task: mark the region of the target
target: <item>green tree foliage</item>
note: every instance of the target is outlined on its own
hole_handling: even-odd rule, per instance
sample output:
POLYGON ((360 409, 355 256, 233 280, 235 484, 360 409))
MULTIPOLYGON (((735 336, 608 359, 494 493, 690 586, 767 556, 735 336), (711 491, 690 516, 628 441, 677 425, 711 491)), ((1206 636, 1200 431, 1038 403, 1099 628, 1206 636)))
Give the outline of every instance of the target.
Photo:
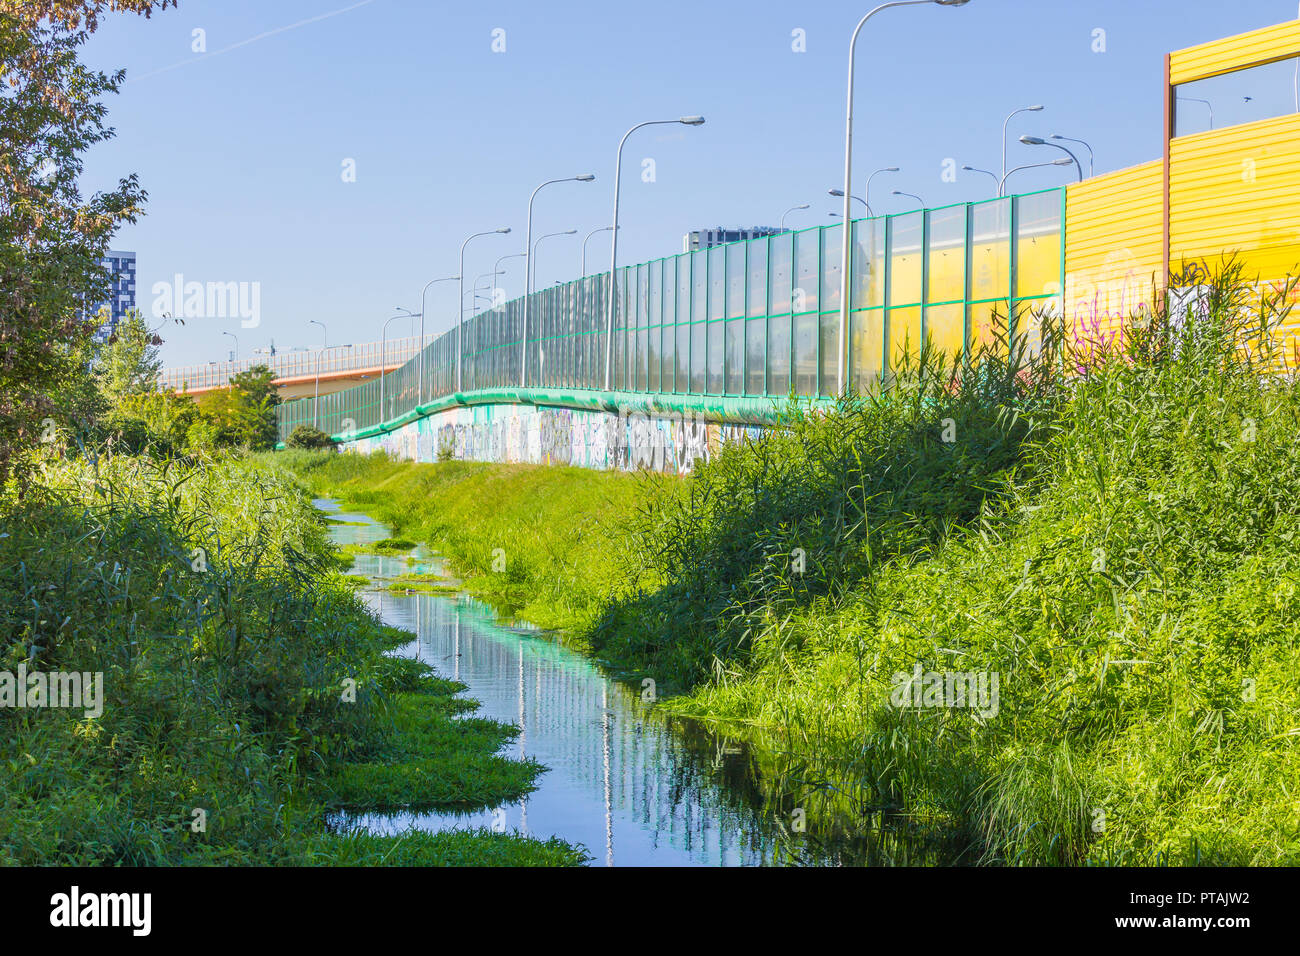
POLYGON ((128 397, 151 392, 157 387, 158 374, 163 365, 158 350, 163 340, 149 329, 142 314, 134 309, 117 326, 114 333, 100 353, 96 371, 105 398, 113 407, 128 397))
POLYGON ((192 397, 168 390, 145 392, 128 395, 114 407, 107 421, 108 431, 124 451, 141 452, 146 445, 161 454, 178 454, 210 447, 211 443, 200 433, 195 434, 195 442, 191 442, 190 433, 201 421, 198 406, 192 397))
POLYGON ((211 426, 211 443, 217 447, 244 447, 254 450, 271 449, 277 440, 275 409, 280 400, 273 383, 274 374, 266 365, 258 365, 231 378, 229 388, 213 390, 202 395, 197 402, 202 416, 211 426))
POLYGON ((292 431, 285 443, 287 448, 296 449, 318 449, 331 448, 336 444, 329 435, 315 427, 304 424, 299 424, 292 431))
POLYGON ((0 0, 0 139, 0 482, 9 476, 39 441, 48 419, 76 426, 88 409, 69 404, 70 395, 60 387, 84 369, 82 347, 93 331, 95 318, 86 314, 85 303, 104 299, 108 277, 100 262, 119 224, 135 221, 147 196, 134 175, 121 179, 115 189, 84 197, 78 185, 86 149, 113 136, 101 97, 117 90, 125 73, 108 74, 85 67, 76 56, 107 10, 148 14, 175 4, 175 0, 0 0))

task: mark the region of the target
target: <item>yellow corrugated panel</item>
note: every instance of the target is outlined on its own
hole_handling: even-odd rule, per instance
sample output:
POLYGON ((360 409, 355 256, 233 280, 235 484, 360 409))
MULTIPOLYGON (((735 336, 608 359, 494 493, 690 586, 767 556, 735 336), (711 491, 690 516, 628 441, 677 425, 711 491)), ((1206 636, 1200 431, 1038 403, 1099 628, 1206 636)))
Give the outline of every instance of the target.
MULTIPOLYGON (((1213 268, 1223 257, 1233 255, 1243 263, 1248 281, 1279 286, 1288 277, 1300 274, 1300 113, 1231 128, 1178 138, 1171 143, 1170 214, 1170 247, 1172 264, 1204 260, 1213 268)), ((1285 322, 1288 352, 1300 342, 1300 307, 1285 322)))
POLYGON ((1164 279, 1161 262, 1163 239, 1163 161, 1153 161, 1066 187, 1066 316, 1078 336, 1109 335, 1121 319, 1131 316, 1138 306, 1150 302, 1154 283, 1164 279))
POLYGON ((1170 83, 1177 85, 1300 54, 1300 20, 1295 20, 1232 37, 1214 41, 1175 52, 1170 55, 1170 83))
POLYGON ((1239 253, 1249 272, 1271 281, 1295 273, 1300 263, 1300 113, 1236 127, 1178 138, 1171 145, 1171 260, 1175 265, 1183 259, 1218 259, 1223 253, 1239 253))

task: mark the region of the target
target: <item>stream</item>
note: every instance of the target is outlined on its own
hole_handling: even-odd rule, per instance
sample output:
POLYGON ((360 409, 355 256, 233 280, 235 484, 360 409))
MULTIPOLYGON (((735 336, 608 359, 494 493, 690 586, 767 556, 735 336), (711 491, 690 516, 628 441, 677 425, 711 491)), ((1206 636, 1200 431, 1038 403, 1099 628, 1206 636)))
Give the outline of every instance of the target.
MULTIPOLYGON (((564 646, 555 636, 497 618, 491 608, 464 595, 392 592, 384 581, 405 573, 442 572, 436 557, 420 547, 412 556, 357 554, 352 572, 372 580, 358 592, 386 624, 410 631, 419 637, 394 653, 420 658, 442 675, 467 684, 467 694, 482 703, 477 715, 516 724, 520 735, 502 750, 503 755, 534 758, 550 769, 538 778, 538 789, 518 801, 478 812, 369 813, 340 817, 340 823, 379 833, 486 826, 544 839, 554 836, 586 847, 593 865, 652 866, 845 865, 917 862, 907 843, 891 840, 889 834, 813 836, 792 825, 789 811, 779 814, 768 808, 756 759, 743 744, 712 734, 695 722, 661 716, 632 689, 610 678, 593 660, 564 646)), ((364 515, 341 512, 336 501, 322 497, 313 503, 331 519, 330 537, 337 545, 368 544, 391 536, 388 528, 364 515)))

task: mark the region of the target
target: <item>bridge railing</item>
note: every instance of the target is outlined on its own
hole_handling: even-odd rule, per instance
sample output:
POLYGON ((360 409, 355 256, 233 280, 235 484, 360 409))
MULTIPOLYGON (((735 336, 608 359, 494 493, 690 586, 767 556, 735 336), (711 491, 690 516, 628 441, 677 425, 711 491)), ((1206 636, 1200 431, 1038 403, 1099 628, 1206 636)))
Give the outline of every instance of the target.
MULTIPOLYGON (((790 394, 830 397, 840 392, 838 361, 842 223, 687 252, 617 270, 612 390, 664 394, 687 406, 693 397, 744 396, 781 400, 790 394)), ((1060 309, 1064 278, 1064 188, 853 221, 851 303, 846 372, 853 390, 866 391, 908 351, 915 353, 925 337, 952 354, 989 335, 993 312, 1021 321, 1035 309, 1060 309)), ((522 378, 522 297, 463 320, 459 338, 454 328, 435 339, 420 354, 384 378, 326 396, 283 403, 278 410, 281 439, 299 424, 312 424, 335 436, 385 423, 413 410, 420 399, 420 366, 424 366, 423 403, 456 393, 456 361, 460 355, 462 392, 520 386, 601 391, 605 386, 607 272, 535 292, 529 300, 527 378, 522 378)))
POLYGON ((318 372, 322 375, 378 368, 408 361, 419 352, 420 341, 418 336, 390 339, 386 344, 377 342, 290 351, 238 360, 162 369, 159 374, 160 386, 180 391, 225 387, 233 376, 259 365, 269 366, 278 380, 314 377, 318 372))

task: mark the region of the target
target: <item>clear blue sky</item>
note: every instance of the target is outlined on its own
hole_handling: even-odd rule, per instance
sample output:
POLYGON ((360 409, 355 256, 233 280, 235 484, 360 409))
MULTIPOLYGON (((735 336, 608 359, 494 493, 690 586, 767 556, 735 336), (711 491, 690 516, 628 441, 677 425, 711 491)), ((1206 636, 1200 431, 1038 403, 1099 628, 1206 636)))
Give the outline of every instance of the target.
MULTIPOLYGON (((278 29, 354 5, 355 0, 181 0, 180 7, 148 20, 112 16, 86 51, 94 66, 128 69, 128 84, 108 105, 118 136, 89 156, 85 186, 97 189, 134 170, 150 194, 146 217, 121 231, 113 246, 138 252, 137 304, 149 311, 154 283, 182 273, 187 281, 261 283, 260 326, 241 329, 238 319, 199 319, 165 331, 164 360, 173 366, 224 357, 236 332, 242 356, 274 339, 278 349, 320 344, 313 318, 328 323, 330 344, 374 341, 396 305, 418 311, 420 288, 430 278, 456 274, 459 244, 469 233, 509 225, 513 234, 472 242, 465 269, 468 280, 491 270, 498 256, 522 251, 527 198, 541 181, 591 171, 598 181, 550 186, 538 196, 533 234, 578 229, 578 236, 549 240, 538 255, 538 285, 576 277, 582 236, 610 221, 615 148, 627 127, 644 120, 703 113, 705 127, 653 127, 634 133, 625 153, 619 260, 626 264, 680 251, 683 232, 710 225, 775 225, 788 206, 810 201, 812 209, 790 215, 792 227, 826 223, 838 204, 825 193, 841 179, 846 48, 851 28, 874 2, 658 1, 650 4, 546 2, 455 3, 379 0, 287 30, 278 29), (205 30, 207 55, 191 52, 195 28, 205 30), (641 182, 641 162, 655 159, 656 182, 641 182), (806 31, 806 53, 792 51, 795 29, 806 31), (495 28, 504 28, 506 51, 492 52, 495 28), (346 159, 356 163, 356 182, 342 181, 346 159)), ((1000 168, 1000 124, 1010 109, 1042 102, 1047 110, 1012 120, 1010 166, 1062 155, 1018 144, 1019 133, 1062 134, 1091 142, 1100 174, 1158 157, 1160 148, 1162 57, 1168 51, 1294 18, 1297 0, 973 0, 965 8, 897 8, 874 17, 859 43, 855 138, 855 193, 873 168, 898 165, 901 174, 876 178, 871 199, 877 214, 912 208, 893 188, 919 194, 930 207, 989 196, 993 181, 970 172, 944 183, 943 162, 1000 168), (1097 29, 1105 30, 1105 53, 1093 52, 1097 29)), ((428 294, 430 333, 452 325, 456 283, 443 283, 428 294)), ((1064 183, 1073 169, 1051 168, 1021 173, 1011 184, 1019 192, 1064 183)), ((607 233, 589 243, 589 271, 600 271, 609 258, 607 233)), ((522 260, 511 260, 501 284, 511 298, 522 290, 522 260)))

